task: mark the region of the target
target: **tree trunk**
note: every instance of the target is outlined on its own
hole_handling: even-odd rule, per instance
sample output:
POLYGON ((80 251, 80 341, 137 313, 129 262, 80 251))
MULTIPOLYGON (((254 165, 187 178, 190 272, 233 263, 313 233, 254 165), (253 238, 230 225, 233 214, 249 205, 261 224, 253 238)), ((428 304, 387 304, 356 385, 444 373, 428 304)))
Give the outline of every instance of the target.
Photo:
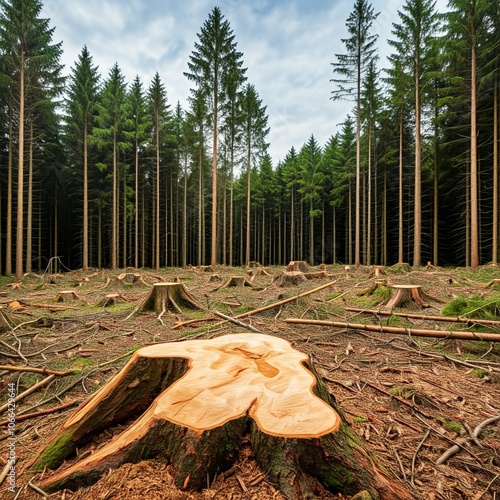
POLYGON ((108 470, 126 463, 161 455, 172 465, 175 485, 180 489, 200 490, 218 474, 232 465, 244 440, 249 435, 254 457, 260 467, 286 497, 294 500, 321 496, 325 490, 352 495, 365 490, 369 498, 410 500, 412 495, 391 477, 348 424, 337 404, 315 372, 306 355, 293 349, 287 341, 271 336, 250 333, 225 336, 209 340, 197 340, 149 346, 136 351, 123 370, 72 415, 34 462, 35 469, 59 467, 64 460, 101 431, 119 423, 130 422, 126 430, 92 454, 43 480, 41 487, 48 492, 68 487, 74 489, 94 483, 108 470))

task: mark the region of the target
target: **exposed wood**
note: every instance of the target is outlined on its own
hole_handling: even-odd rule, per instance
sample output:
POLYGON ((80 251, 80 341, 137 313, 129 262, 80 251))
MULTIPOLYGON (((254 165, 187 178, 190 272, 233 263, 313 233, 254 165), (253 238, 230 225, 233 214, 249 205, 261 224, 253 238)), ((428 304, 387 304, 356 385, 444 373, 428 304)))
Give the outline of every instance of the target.
POLYGON ((426 305, 420 293, 421 285, 411 285, 390 285, 394 290, 394 294, 392 298, 386 303, 386 307, 390 309, 403 306, 405 303, 412 302, 418 306, 425 307, 426 305))
POLYGON ((484 285, 485 288, 489 288, 495 286, 500 286, 500 278, 494 278, 496 279, 492 279, 491 281, 484 285))
POLYGON ((372 277, 379 278, 384 275, 386 275, 386 273, 383 266, 374 266, 372 270, 371 275, 372 277))
POLYGON ((77 410, 56 433, 49 444, 34 461, 34 469, 57 467, 101 431, 120 423, 130 422, 124 431, 90 455, 43 479, 40 485, 47 493, 64 488, 75 489, 92 483, 111 468, 159 455, 172 465, 174 484, 184 490, 202 490, 218 474, 232 467, 243 441, 250 435, 252 453, 260 468, 288 499, 308 498, 324 489, 349 495, 368 491, 372 498, 410 500, 412 496, 378 461, 346 421, 340 409, 315 371, 307 355, 294 349, 284 339, 260 334, 236 334, 213 339, 154 345, 137 350, 125 367, 107 384, 77 410))
POLYGON ((128 319, 133 315, 145 311, 155 311, 159 316, 159 320, 168 310, 172 310, 183 315, 183 309, 198 310, 203 309, 191 295, 182 283, 174 282, 162 282, 160 283, 154 283, 150 291, 143 301, 142 301, 127 318, 128 319))
POLYGON ((149 286, 144 280, 141 274, 137 273, 125 272, 116 277, 114 281, 114 284, 122 286, 130 287, 134 285, 141 284, 149 286))
POLYGON ((291 286, 296 286, 302 283, 307 281, 305 274, 301 271, 289 271, 287 270, 278 275, 272 280, 276 285, 280 287, 291 286))
POLYGON ((413 313, 404 313, 389 311, 384 311, 376 309, 363 309, 350 307, 346 307, 344 311, 353 312, 371 314, 378 316, 394 316, 432 321, 444 322, 463 323, 470 325, 479 324, 495 326, 500 326, 500 320, 490 320, 475 318, 469 318, 462 316, 457 317, 443 316, 429 315, 413 313))
POLYGON ((298 271, 301 272, 306 273, 311 272, 311 266, 305 261, 290 261, 287 267, 286 268, 286 272, 298 271))
POLYGON ((438 338, 469 340, 495 342, 500 342, 500 334, 465 331, 446 331, 440 330, 418 329, 403 328, 379 325, 359 324, 354 323, 307 319, 299 318, 289 318, 285 320, 287 323, 304 324, 310 324, 320 326, 328 326, 340 328, 358 330, 364 330, 382 333, 401 334, 405 335, 438 338))
POLYGON ((212 274, 209 279, 209 283, 221 281, 221 279, 220 275, 216 274, 212 274))
POLYGON ((97 304, 97 306, 102 307, 109 307, 121 302, 130 302, 129 299, 118 293, 111 293, 111 294, 104 295, 106 296, 97 304))
POLYGON ((307 272, 303 274, 308 280, 313 279, 324 279, 328 278, 328 274, 327 271, 322 270, 322 271, 307 272))

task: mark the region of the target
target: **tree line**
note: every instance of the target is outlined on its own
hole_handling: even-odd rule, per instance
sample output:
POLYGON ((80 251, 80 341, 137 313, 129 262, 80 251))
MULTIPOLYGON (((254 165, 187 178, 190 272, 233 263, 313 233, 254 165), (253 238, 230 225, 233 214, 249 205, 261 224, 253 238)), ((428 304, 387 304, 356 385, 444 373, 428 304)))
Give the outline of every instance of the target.
POLYGON ((346 22, 347 32, 342 53, 332 55, 332 100, 350 100, 353 109, 323 146, 312 136, 298 150, 294 147, 275 165, 268 153, 268 110, 248 78, 230 23, 216 6, 200 28, 184 74, 192 85, 187 106, 170 103, 159 73, 147 84, 138 77, 127 83, 118 62, 103 76, 85 45, 66 78, 61 63, 62 43, 53 42, 54 28, 41 15, 43 4, 38 0, 0 0, 0 232, 0 272, 20 278, 26 272, 45 269, 51 257, 58 256, 67 268, 161 267, 212 264, 241 265, 254 261, 268 265, 303 259, 312 263, 389 264, 401 262, 475 266, 498 261, 498 212, 500 8, 496 0, 449 0, 447 13, 438 12, 432 0, 405 0, 387 40, 392 51, 386 68, 379 68, 378 39, 374 27, 378 14, 367 0, 356 0, 346 22))

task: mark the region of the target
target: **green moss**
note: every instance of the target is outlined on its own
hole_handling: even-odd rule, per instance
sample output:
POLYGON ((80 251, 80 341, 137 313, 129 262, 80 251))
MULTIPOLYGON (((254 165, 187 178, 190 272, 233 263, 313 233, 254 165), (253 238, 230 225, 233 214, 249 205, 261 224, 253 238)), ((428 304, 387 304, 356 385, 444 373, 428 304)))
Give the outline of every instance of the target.
POLYGON ((458 435, 464 435, 466 431, 465 430, 461 423, 453 420, 451 420, 445 417, 438 417, 441 422, 444 428, 449 431, 454 432, 458 435))
POLYGON ((457 316, 472 318, 496 320, 500 319, 500 294, 497 293, 486 297, 481 294, 475 294, 469 297, 465 296, 457 296, 450 302, 441 309, 441 314, 445 316, 457 316))
POLYGON ((480 378, 488 377, 492 374, 488 371, 483 369, 475 369, 470 373, 474 376, 480 378))
POLYGON ((366 417, 357 416, 353 418, 353 422, 357 424, 359 424, 366 423, 368 420, 368 418, 366 417))
POLYGON ((45 467, 53 469, 58 467, 66 458, 74 452, 75 447, 72 436, 69 432, 67 433, 63 433, 57 440, 52 443, 43 451, 34 465, 32 469, 39 470, 43 470, 45 467))

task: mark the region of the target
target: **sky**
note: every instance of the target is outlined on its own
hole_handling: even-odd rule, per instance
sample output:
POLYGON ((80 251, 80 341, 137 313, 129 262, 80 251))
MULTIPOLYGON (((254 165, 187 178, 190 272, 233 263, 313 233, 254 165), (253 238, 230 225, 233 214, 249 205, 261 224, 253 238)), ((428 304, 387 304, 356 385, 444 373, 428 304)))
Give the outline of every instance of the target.
MULTIPOLYGON (((54 28, 53 43, 62 42, 64 73, 69 74, 85 44, 102 77, 106 79, 115 61, 120 66, 128 84, 138 75, 146 90, 157 71, 167 91, 168 102, 174 108, 178 101, 185 110, 192 85, 184 75, 200 29, 214 7, 218 6, 233 31, 238 50, 243 53, 243 66, 247 68, 248 83, 253 84, 267 109, 270 131, 268 138, 270 154, 274 164, 283 159, 293 146, 298 151, 313 135, 322 148, 337 131, 352 108, 353 103, 331 100, 333 71, 331 63, 336 61, 336 54, 346 53, 342 38, 348 38, 346 21, 353 9, 353 0, 197 0, 43 0, 42 16, 50 19, 50 26, 54 28)), ((387 67, 386 57, 390 52, 386 42, 391 36, 392 23, 398 23, 403 0, 372 0, 371 4, 379 15, 373 25, 373 33, 379 35, 379 68, 387 67)))

